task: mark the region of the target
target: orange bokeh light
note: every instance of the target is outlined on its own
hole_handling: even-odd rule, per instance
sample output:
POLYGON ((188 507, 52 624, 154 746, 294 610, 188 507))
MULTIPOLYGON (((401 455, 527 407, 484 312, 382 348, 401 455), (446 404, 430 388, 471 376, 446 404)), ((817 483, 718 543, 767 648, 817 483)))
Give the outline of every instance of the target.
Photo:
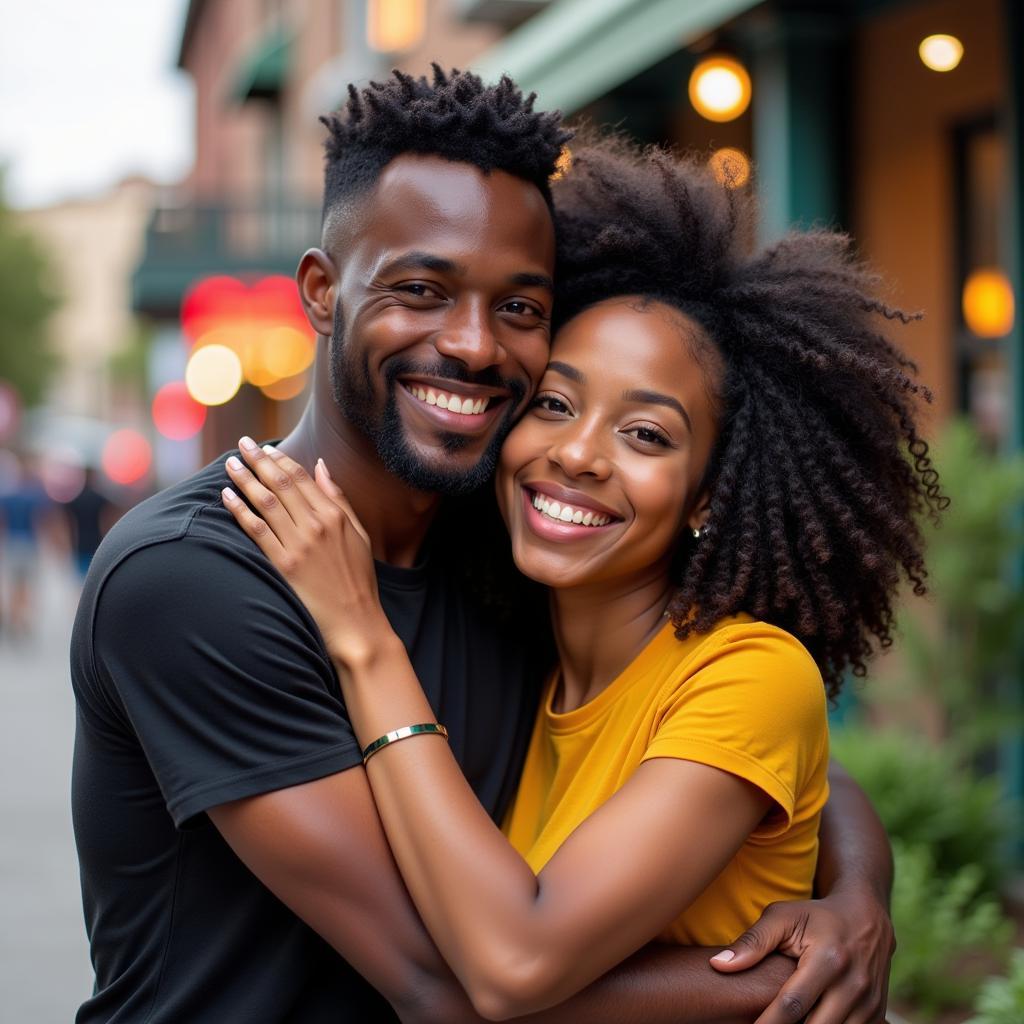
POLYGON ((181 306, 182 330, 192 342, 194 349, 217 345, 231 349, 238 357, 245 381, 262 388, 299 374, 312 362, 315 352, 315 333, 306 319, 296 284, 291 278, 281 275, 269 275, 249 284, 234 278, 221 276, 201 280, 187 294, 181 306))
POLYGON ((271 384, 260 388, 264 395, 276 401, 285 401, 296 397, 302 393, 308 381, 308 373, 301 373, 295 376, 278 380, 271 384))

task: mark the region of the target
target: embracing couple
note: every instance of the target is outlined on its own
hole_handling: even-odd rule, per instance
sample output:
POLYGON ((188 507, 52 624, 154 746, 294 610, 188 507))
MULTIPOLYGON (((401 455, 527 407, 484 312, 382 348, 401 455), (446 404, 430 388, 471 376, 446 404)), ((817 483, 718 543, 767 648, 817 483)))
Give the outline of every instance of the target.
POLYGON ((471 74, 435 71, 432 81, 399 75, 351 95, 329 127, 322 245, 301 259, 298 289, 319 343, 310 403, 292 434, 266 446, 252 442, 129 512, 105 541, 90 570, 73 636, 72 673, 79 708, 72 802, 96 984, 78 1022, 454 1022, 521 1017, 540 1022, 795 1022, 866 1024, 882 1021, 892 937, 886 910, 890 865, 886 839, 860 790, 829 762, 826 701, 889 635, 895 587, 924 577, 916 515, 943 503, 914 420, 913 368, 881 331, 892 317, 839 235, 798 234, 753 254, 748 202, 696 163, 608 138, 577 139, 571 170, 556 181, 555 164, 571 135, 507 80, 489 88, 471 74))

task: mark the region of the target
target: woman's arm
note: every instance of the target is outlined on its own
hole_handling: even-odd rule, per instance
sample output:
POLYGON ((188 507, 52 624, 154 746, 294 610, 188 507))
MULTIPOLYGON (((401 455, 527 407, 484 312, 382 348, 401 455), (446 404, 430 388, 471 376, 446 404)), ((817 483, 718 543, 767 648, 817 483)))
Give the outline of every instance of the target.
MULTIPOLYGON (((499 831, 476 798, 446 744, 436 737, 420 737, 386 746, 368 762, 367 773, 389 842, 411 895, 438 947, 478 1009, 489 1018, 516 1016, 562 1002, 649 941, 714 880, 766 813, 772 801, 762 790, 728 772, 689 761, 661 757, 641 765, 629 783, 576 830, 538 876, 499 831)), ((310 608, 337 663, 351 721, 362 746, 399 726, 432 721, 434 716, 402 645, 380 609, 368 546, 348 516, 331 518, 339 543, 325 548, 305 573, 298 552, 308 545, 293 518, 286 524, 279 513, 272 541, 264 531, 257 539, 310 608)), ((295 506, 295 493, 281 498, 295 506)))
MULTIPOLYGON (((355 641, 355 654, 352 664, 359 664, 361 655, 367 655, 373 650, 375 645, 367 642, 374 632, 374 628, 366 629, 368 621, 360 621, 359 614, 371 605, 376 608, 378 616, 380 612, 376 599, 371 560, 365 542, 362 546, 361 557, 366 559, 365 572, 352 574, 352 567, 347 564, 341 564, 339 573, 333 576, 332 571, 324 571, 323 557, 325 553, 325 536, 330 534, 330 540, 334 545, 338 545, 338 539, 333 533, 339 526, 339 519, 347 521, 346 515, 337 515, 339 506, 329 503, 330 508, 312 508, 320 504, 318 499, 323 497, 322 493, 313 499, 312 505, 304 503, 297 516, 294 508, 290 513, 302 522, 303 529, 296 529, 296 522, 289 519, 288 514, 281 516, 288 524, 283 528, 281 523, 274 524, 272 529, 268 528, 266 523, 248 511, 238 499, 226 499, 226 504, 264 551, 284 573, 289 580, 297 589, 320 624, 331 623, 331 609, 338 609, 339 603, 343 605, 345 613, 339 616, 341 629, 348 632, 349 641, 355 641), (309 564, 314 564, 313 575, 328 580, 329 586, 319 594, 311 592, 299 578, 307 574, 309 564), (312 524, 310 528, 308 518, 312 512, 312 524), (287 545, 282 543, 282 539, 287 540, 287 545), (354 610, 360 613, 351 614, 354 610)), ((623 947, 626 951, 637 946, 647 936, 654 934, 676 915, 677 910, 702 889, 706 882, 695 882, 692 892, 678 889, 679 881, 676 877, 677 872, 673 869, 671 876, 663 886, 640 890, 630 890, 628 885, 636 883, 632 877, 626 880, 626 889, 630 894, 627 901, 631 911, 635 906, 634 900, 638 899, 646 903, 650 902, 655 906, 669 906, 669 899, 673 900, 670 909, 665 909, 656 924, 634 929, 637 934, 644 933, 640 938, 630 938, 628 943, 623 943, 623 947), (646 898, 652 890, 656 893, 657 899, 651 901, 646 898)), ((613 802, 609 802, 609 807, 614 803, 624 805, 619 809, 623 812, 622 821, 627 824, 615 824, 606 830, 612 842, 610 848, 617 853, 623 833, 620 829, 624 827, 632 829, 634 840, 640 834, 634 827, 635 823, 643 832, 645 844, 651 844, 651 848, 655 850, 669 849, 667 846, 658 846, 659 840, 662 835, 655 826, 657 821, 649 829, 645 827, 643 821, 634 822, 627 801, 629 794, 620 794, 613 802)), ((271 467, 274 460, 267 459, 257 461, 266 465, 257 464, 260 477, 273 489, 273 479, 280 476, 280 469, 285 468, 290 472, 294 471, 294 479, 290 488, 283 489, 281 493, 281 505, 291 507, 294 503, 296 489, 306 490, 308 488, 296 486, 295 481, 309 480, 298 466, 289 468, 291 461, 278 458, 275 453, 275 458, 280 465, 271 467), (291 494, 286 494, 286 490, 291 490, 291 494)), ((542 891, 544 882, 557 880, 557 875, 548 880, 542 878, 541 884, 534 880, 521 860, 511 849, 476 804, 474 798, 469 794, 476 812, 484 818, 483 824, 491 836, 500 843, 503 856, 511 854, 515 859, 513 870, 524 868, 530 874, 528 878, 520 876, 525 885, 522 891, 528 895, 532 889, 532 903, 536 904, 538 893, 542 891)), ((264 501, 272 498, 247 470, 242 473, 232 472, 232 476, 257 507, 264 508, 264 501)), ((545 947, 530 939, 525 948, 528 970, 535 972, 531 983, 545 985, 544 970, 550 970, 550 964, 547 968, 537 963, 536 951, 545 947)), ((677 980, 681 975, 673 971, 662 976, 663 970, 676 961, 671 955, 659 959, 658 963, 651 968, 652 979, 657 983, 668 981, 674 976, 677 980)), ((738 846, 760 817, 761 807, 755 814, 748 803, 751 823, 735 828, 735 838, 732 842, 732 851, 738 846)), ((573 863, 563 858, 563 876, 566 880, 566 891, 571 892, 579 887, 579 882, 586 872, 582 873, 574 870, 565 870, 566 865, 573 863)), ((810 987, 817 986, 817 992, 824 985, 825 973, 818 965, 803 972, 808 981, 810 987)), ((497 1006, 500 1013, 520 1012, 528 1006, 546 1005, 554 995, 537 1002, 537 993, 534 993, 534 999, 525 1005, 518 1002, 513 1006, 497 1006)), ((740 787, 744 798, 750 799, 752 791, 758 800, 764 799, 760 792, 731 776, 726 776, 730 785, 740 787)), ((387 756, 394 756, 402 745, 411 746, 421 743, 425 745, 438 744, 438 740, 431 738, 421 738, 405 744, 397 744, 387 756)), ((625 953, 621 951, 611 953, 602 948, 599 958, 602 963, 613 963, 625 953)), ((378 728, 385 731, 398 723, 396 719, 372 724, 367 731, 367 735, 378 728)), ((572 963, 568 970, 576 969, 580 977, 591 977, 596 969, 592 966, 583 971, 579 963, 572 963)), ((844 1011, 834 1018, 822 1017, 822 1024, 838 1024, 847 1017, 844 1011)), ((666 989, 653 988, 642 978, 638 983, 642 991, 655 990, 665 992, 671 990, 672 981, 666 989)), ((378 669, 388 666, 388 657, 377 657, 363 664, 368 668, 372 662, 376 662, 378 669)), ((484 889, 494 882, 494 871, 484 870, 482 880, 484 889)), ((714 775, 725 775, 713 769, 696 765, 689 765, 689 769, 699 769, 703 773, 714 775)), ((454 764, 444 745, 440 744, 434 748, 449 760, 449 767, 454 768, 454 764)), ((374 697, 370 702, 373 710, 382 704, 377 698, 381 696, 375 684, 374 697)), ((427 820, 423 823, 428 829, 436 825, 436 816, 424 815, 427 820)), ((717 812, 722 802, 722 798, 716 795, 709 802, 717 812)), ((515 949, 510 945, 503 951, 497 950, 499 958, 508 956, 510 949, 515 954, 515 949)), ((605 979, 589 991, 593 992, 606 986, 610 979, 605 979)), ((648 768, 652 776, 659 762, 651 762, 645 769, 645 775, 648 768)), ((727 861, 731 855, 731 851, 720 855, 718 859, 721 864, 727 861)), ((327 641, 331 644, 333 627, 324 630, 327 641)), ((707 867, 707 880, 709 883, 717 871, 707 867)), ((522 963, 516 963, 514 956, 510 965, 518 971, 522 969, 522 963)), ((699 829, 704 823, 699 819, 693 829, 694 834, 699 834, 699 829)), ((679 837, 678 819, 676 819, 676 828, 669 840, 679 837)), ((508 959, 499 966, 503 972, 510 966, 508 959)), ((502 978, 490 978, 499 982, 498 997, 502 996, 501 986, 502 978)), ((532 921, 544 920, 541 913, 535 913, 532 921)), ((322 483, 327 480, 322 470, 317 473, 322 483)), ((459 885, 461 897, 465 901, 465 886, 459 885)), ((647 964, 642 955, 636 959, 636 964, 647 964)), ((564 953, 564 948, 554 950, 553 957, 564 953)), ((455 768, 460 784, 465 787, 461 774, 455 768)), ((414 691, 422 701, 422 694, 416 684, 414 691)), ((716 792, 714 786, 710 786, 706 792, 710 795, 716 792)), ((425 708, 426 721, 434 717, 425 708)), ((429 893, 424 893, 422 898, 429 901, 431 897, 429 893)), ((354 561, 358 562, 359 553, 356 546, 354 561)), ((649 801, 645 798, 637 803, 649 805, 649 801)), ((530 901, 524 898, 523 905, 530 907, 530 901)), ((727 803, 733 803, 733 796, 728 796, 727 803)), ((662 791, 664 786, 658 782, 657 789, 662 791)), ((686 764, 685 762, 675 762, 676 767, 686 764)), ((667 858, 672 860, 674 869, 678 859, 667 858)), ((441 813, 447 813, 447 807, 441 807, 441 813)), ((470 956, 476 955, 476 950, 470 949, 470 956)), ((811 917, 814 921, 818 920, 816 915, 812 912, 811 917)), ((679 996, 684 999, 686 994, 680 990, 679 996)), ((553 871, 558 862, 553 861, 551 866, 553 871)), ((518 998, 519 992, 515 991, 512 996, 518 998)), ((663 768, 667 763, 672 766, 673 762, 663 762, 663 768)), ((280 514, 283 509, 279 508, 274 511, 280 514)), ((381 622, 371 618, 370 623, 381 622)), ((340 507, 344 508, 345 503, 341 500, 340 507)), ((414 805, 412 814, 418 813, 414 805)), ((612 983, 612 991, 617 991, 616 987, 612 983)), ((736 802, 742 805, 743 797, 736 802)), ((715 860, 713 852, 710 859, 715 860)), ((407 714, 413 711, 413 705, 407 714)), ((579 987, 582 981, 574 986, 579 987)), ((408 670, 408 662, 404 668, 408 670)), ((349 557, 354 552, 349 551, 349 557)), ((657 912, 652 910, 652 916, 657 912)), ((676 949, 668 952, 675 953, 676 949)), ((689 849, 683 848, 686 853, 689 849)), ((392 671, 390 666, 387 671, 392 671)), ((690 787, 686 786, 688 792, 690 787)), ((444 923, 440 922, 442 928, 444 923)))
MULTIPOLYGON (((442 953, 482 1015, 501 1020, 563 1001, 657 935, 713 881, 766 814, 771 802, 766 794, 734 775, 692 762, 666 758, 644 762, 625 786, 575 830, 537 877, 495 826, 474 796, 446 744, 434 737, 417 737, 385 748, 369 760, 367 773, 389 842, 414 901, 442 953)), ((401 725, 433 718, 400 643, 360 662, 344 662, 346 703, 361 743, 401 725)))

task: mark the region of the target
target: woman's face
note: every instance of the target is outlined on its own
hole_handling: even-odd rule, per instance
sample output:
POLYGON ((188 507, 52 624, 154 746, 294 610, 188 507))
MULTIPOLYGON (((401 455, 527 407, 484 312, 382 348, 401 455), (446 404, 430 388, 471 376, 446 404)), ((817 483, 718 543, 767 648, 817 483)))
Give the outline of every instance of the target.
POLYGON ((720 373, 717 355, 694 322, 666 304, 621 296, 590 307, 567 324, 554 339, 549 363, 532 406, 504 443, 498 473, 498 500, 512 539, 514 560, 525 575, 556 588, 649 577, 652 570, 666 573, 682 529, 703 523, 704 506, 698 490, 717 432, 713 398, 720 373))

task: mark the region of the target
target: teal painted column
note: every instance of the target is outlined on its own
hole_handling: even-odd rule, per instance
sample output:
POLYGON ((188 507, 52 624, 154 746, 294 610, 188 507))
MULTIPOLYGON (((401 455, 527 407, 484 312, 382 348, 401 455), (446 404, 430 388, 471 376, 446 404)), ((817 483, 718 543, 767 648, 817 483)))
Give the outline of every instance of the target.
POLYGON ((793 225, 839 226, 843 220, 845 115, 846 67, 843 22, 827 15, 782 12, 774 24, 753 30, 746 40, 752 55, 753 85, 753 146, 761 208, 761 241, 773 241, 793 225))
MULTIPOLYGON (((1013 288, 1016 308, 1013 331, 1006 340, 1009 381, 1010 420, 1007 447, 1012 452, 1024 452, 1024 307, 1024 8, 1018 0, 1004 0, 1007 74, 1008 78, 1006 122, 1009 173, 1008 178, 1009 229, 1007 241, 1007 268, 1013 288)), ((1019 736, 1004 746, 1004 777, 1011 796, 1024 801, 1024 737, 1019 736)), ((1024 701, 1024 679, 1009 679, 1009 698, 1019 705, 1024 701)), ((1024 560, 1010 568, 1018 585, 1024 586, 1024 560)), ((1018 863, 1024 863, 1024 839, 1018 839, 1016 851, 1018 863)), ((1024 515, 1024 510, 1018 510, 1018 515, 1024 515)))

